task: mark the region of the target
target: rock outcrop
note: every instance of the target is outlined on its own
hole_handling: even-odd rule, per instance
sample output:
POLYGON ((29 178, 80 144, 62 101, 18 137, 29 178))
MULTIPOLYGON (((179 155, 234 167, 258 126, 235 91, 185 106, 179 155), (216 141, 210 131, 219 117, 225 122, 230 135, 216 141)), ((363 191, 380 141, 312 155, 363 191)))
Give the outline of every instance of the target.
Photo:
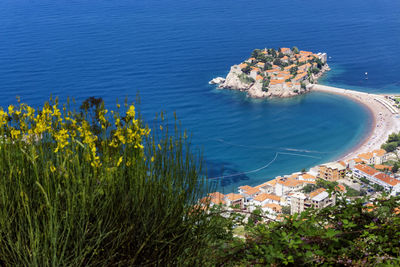
POLYGON ((213 79, 208 83, 211 84, 221 84, 225 82, 225 78, 221 77, 217 77, 213 79))
POLYGON ((241 70, 238 65, 235 65, 231 67, 230 71, 225 80, 224 83, 220 84, 219 88, 234 89, 234 90, 247 91, 253 84, 253 82, 249 82, 245 81, 242 78, 241 80, 239 75, 244 74, 241 70))

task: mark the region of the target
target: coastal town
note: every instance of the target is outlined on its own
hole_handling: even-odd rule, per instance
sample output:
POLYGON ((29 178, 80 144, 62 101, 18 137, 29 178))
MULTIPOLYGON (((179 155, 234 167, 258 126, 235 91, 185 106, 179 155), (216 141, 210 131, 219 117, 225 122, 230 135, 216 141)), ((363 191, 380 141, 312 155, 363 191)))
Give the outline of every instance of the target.
MULTIPOLYGON (((329 206, 334 205, 339 194, 350 200, 368 195, 370 201, 386 196, 395 196, 400 195, 400 173, 398 175, 400 150, 400 122, 398 105, 395 97, 388 95, 379 95, 312 84, 308 84, 307 89, 321 92, 342 95, 357 101, 369 109, 373 123, 368 137, 358 146, 349 153, 343 156, 339 160, 319 165, 309 169, 287 175, 279 176, 255 186, 243 185, 234 193, 223 194, 219 192, 212 193, 202 199, 200 203, 208 203, 212 206, 221 207, 225 210, 241 210, 247 212, 258 210, 271 220, 282 220, 285 215, 299 213, 309 208, 320 209, 329 206)), ((373 204, 365 203, 367 207, 373 204)))
POLYGON ((323 73, 330 70, 327 64, 327 53, 316 53, 300 50, 296 47, 291 48, 280 48, 276 50, 274 48, 256 49, 252 52, 251 57, 238 65, 232 66, 226 78, 219 77, 212 80, 209 84, 218 84, 218 88, 222 88, 238 90, 247 92, 248 96, 257 98, 270 97, 287 97, 299 95, 309 91, 307 85, 316 83, 323 73))
POLYGON ((307 171, 293 173, 289 175, 280 176, 257 186, 244 185, 239 187, 237 193, 233 193, 223 194, 219 192, 211 193, 200 201, 203 203, 210 202, 211 206, 219 205, 229 210, 241 210, 252 212, 257 209, 261 210, 269 219, 276 220, 282 219, 285 214, 292 214, 299 213, 309 208, 321 209, 331 205, 335 205, 337 195, 342 194, 351 199, 368 195, 371 201, 385 194, 392 196, 396 196, 400 194, 400 175, 393 173, 393 167, 386 163, 397 161, 400 154, 400 148, 393 152, 387 152, 383 149, 378 149, 370 152, 360 154, 356 157, 345 161, 337 161, 319 165, 307 171), (334 185, 335 192, 329 192, 327 185, 334 185))

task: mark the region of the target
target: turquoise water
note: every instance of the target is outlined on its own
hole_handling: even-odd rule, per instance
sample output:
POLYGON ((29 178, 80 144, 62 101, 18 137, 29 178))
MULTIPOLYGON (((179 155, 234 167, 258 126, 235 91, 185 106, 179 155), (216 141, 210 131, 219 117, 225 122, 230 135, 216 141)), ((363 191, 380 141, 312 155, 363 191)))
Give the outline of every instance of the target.
POLYGON ((3 0, 0 4, 0 86, 2 107, 14 102, 17 95, 25 102, 38 106, 52 94, 64 98, 71 96, 79 102, 90 96, 101 96, 110 107, 117 98, 122 99, 126 96, 133 101, 139 92, 141 99, 140 107, 146 120, 150 120, 161 110, 177 113, 184 127, 192 131, 194 148, 203 150, 210 177, 220 177, 264 168, 259 171, 240 175, 214 179, 224 191, 230 191, 243 184, 255 185, 279 175, 286 174, 337 158, 361 141, 370 125, 368 114, 364 107, 350 100, 338 96, 316 93, 285 100, 253 100, 238 92, 218 90, 207 84, 210 79, 227 74, 230 66, 244 60, 254 48, 296 46, 304 50, 327 52, 332 70, 323 80, 324 84, 354 88, 370 92, 399 92, 400 55, 398 51, 400 18, 400 1, 351 0, 344 2, 311 0, 306 2, 298 0, 267 1, 243 0, 164 1, 158 0, 135 1, 129 0, 110 1, 106 0, 59 1, 3 0), (365 80, 365 72, 369 73, 369 79, 365 80))

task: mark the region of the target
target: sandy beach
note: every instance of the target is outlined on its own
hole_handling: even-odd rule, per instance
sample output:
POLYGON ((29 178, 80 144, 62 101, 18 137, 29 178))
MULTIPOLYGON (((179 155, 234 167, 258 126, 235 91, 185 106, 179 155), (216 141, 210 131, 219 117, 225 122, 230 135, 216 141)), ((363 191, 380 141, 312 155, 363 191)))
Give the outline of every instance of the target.
POLYGON ((309 87, 312 91, 316 91, 341 95, 350 98, 359 102, 365 106, 370 110, 373 120, 369 135, 357 146, 347 154, 340 158, 340 160, 347 160, 356 157, 358 154, 372 151, 380 148, 382 144, 386 141, 389 135, 394 132, 400 132, 400 116, 397 109, 390 105, 390 103, 383 95, 371 94, 357 91, 338 88, 315 84, 309 87))

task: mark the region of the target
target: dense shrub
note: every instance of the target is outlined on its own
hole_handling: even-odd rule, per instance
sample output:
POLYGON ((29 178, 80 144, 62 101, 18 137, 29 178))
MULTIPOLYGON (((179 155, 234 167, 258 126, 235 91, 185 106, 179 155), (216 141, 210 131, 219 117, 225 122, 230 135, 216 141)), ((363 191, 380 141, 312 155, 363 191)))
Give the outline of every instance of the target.
POLYGON ((263 223, 260 215, 258 224, 247 223, 246 232, 242 238, 238 238, 215 247, 215 252, 210 257, 216 265, 231 266, 280 266, 284 265, 299 266, 398 266, 400 262, 400 247, 399 243, 400 233, 400 218, 396 213, 400 203, 398 198, 383 199, 377 200, 370 206, 365 206, 366 199, 359 199, 350 203, 343 198, 339 198, 337 205, 320 210, 309 209, 302 213, 291 216, 286 215, 282 222, 266 219, 263 223))

